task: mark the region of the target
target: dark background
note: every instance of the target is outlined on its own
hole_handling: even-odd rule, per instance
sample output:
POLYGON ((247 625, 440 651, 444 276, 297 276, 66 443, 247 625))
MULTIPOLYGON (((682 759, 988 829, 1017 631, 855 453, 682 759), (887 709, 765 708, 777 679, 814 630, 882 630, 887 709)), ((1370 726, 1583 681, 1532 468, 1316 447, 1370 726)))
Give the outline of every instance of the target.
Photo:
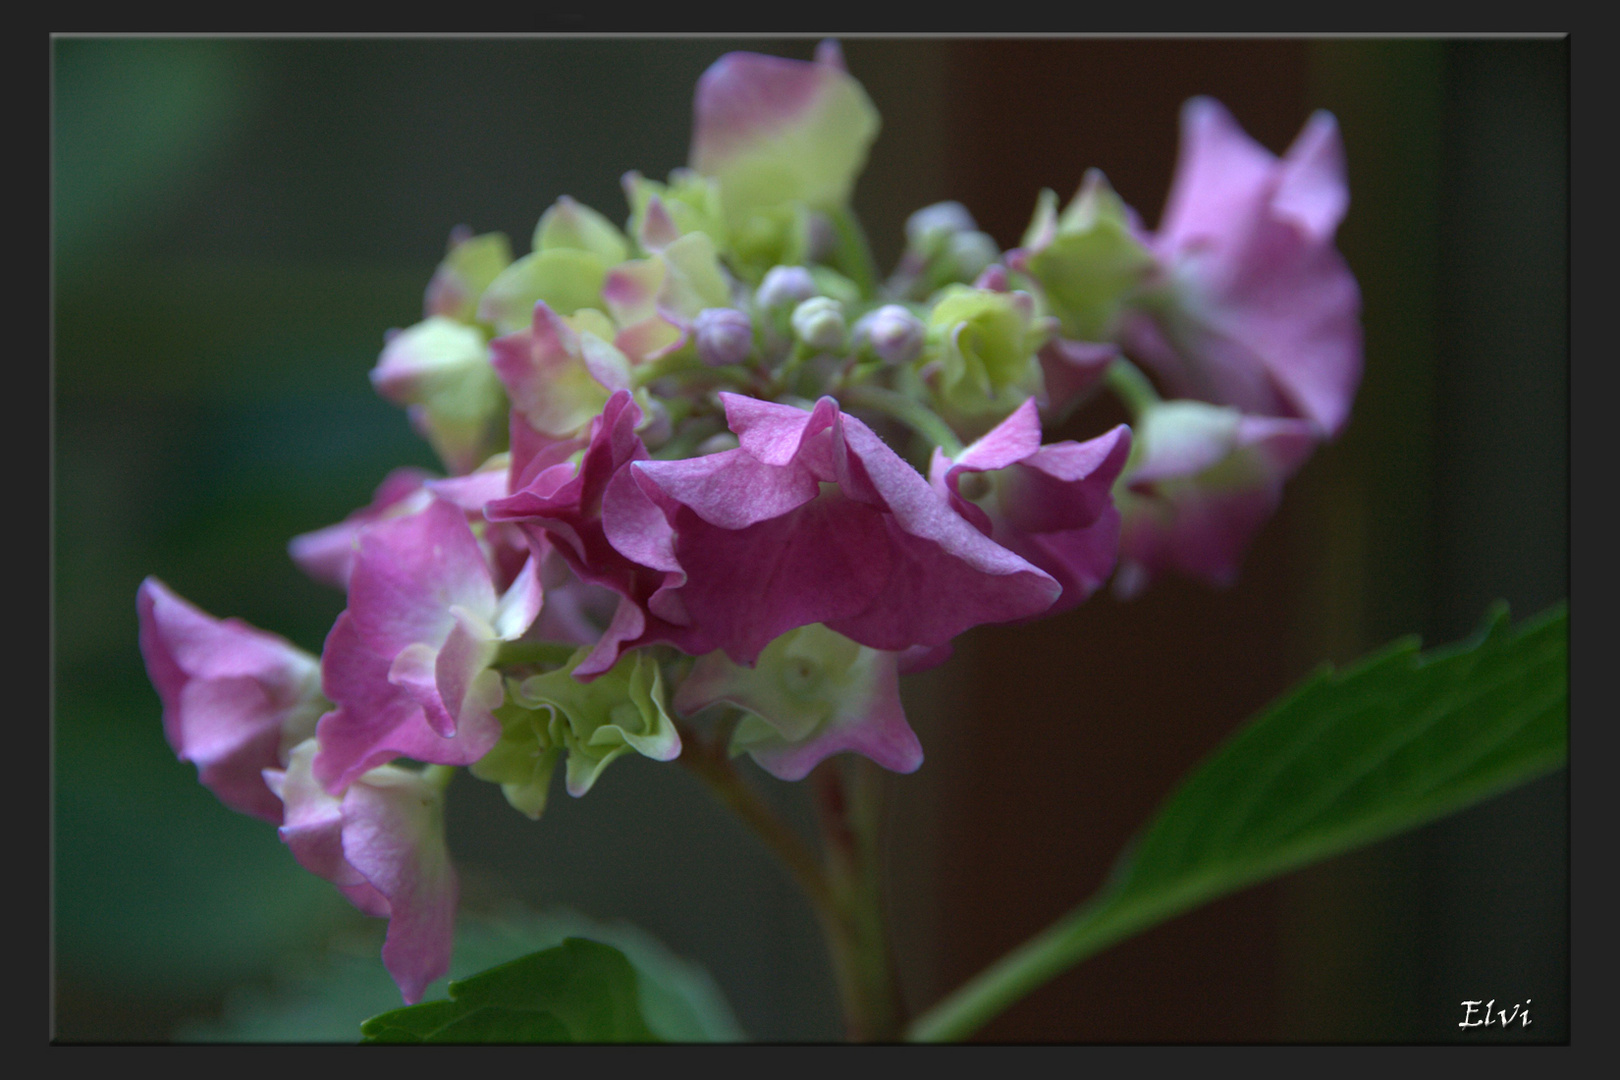
MULTIPOLYGON (((61 1041, 160 1041, 363 923, 327 884, 300 871, 267 825, 227 812, 168 751, 136 646, 135 588, 149 572, 216 616, 237 615, 317 652, 343 598, 302 578, 284 555, 289 536, 339 520, 396 464, 435 464, 398 410, 373 396, 366 378, 388 327, 410 325, 452 225, 507 232, 521 254, 540 212, 564 192, 621 219, 625 169, 659 178, 685 160, 694 80, 724 50, 745 47, 808 59, 814 39, 182 40, 53 40, 54 414, 54 1036, 61 1041)), ((1084 898, 1173 784, 1236 725, 1325 657, 1343 662, 1403 632, 1442 642, 1465 635, 1499 596, 1522 618, 1568 595, 1568 40, 854 39, 844 52, 885 119, 855 202, 885 269, 898 253, 905 215, 938 198, 961 199, 1004 247, 1017 243, 1043 185, 1067 199, 1092 164, 1153 224, 1170 180, 1181 100, 1213 93, 1261 143, 1281 153, 1314 107, 1336 112, 1347 144, 1352 204, 1339 241, 1364 290, 1367 372, 1349 429, 1307 464, 1228 592, 1165 580, 1130 605, 1102 596, 1056 620, 965 634, 954 662, 907 687, 909 711, 929 758, 919 774, 892 780, 893 919, 909 1003, 919 1010, 1084 898)), ((1211 905, 1107 951, 1034 994, 983 1031, 993 1041, 1457 1041, 1462 999, 1533 1000, 1534 1026, 1512 1037, 1560 1040, 1568 1035, 1567 798, 1563 772, 1452 819, 1211 905)), ((831 980, 811 914, 761 848, 680 769, 625 759, 582 801, 559 793, 537 825, 507 809, 495 788, 463 775, 450 791, 450 839, 469 911, 559 904, 640 924, 713 973, 754 1038, 823 1041, 839 1033, 831 980)), ((776 801, 802 821, 801 790, 753 773, 776 801)), ((1093 435, 1112 419, 1102 410, 1072 421, 1064 437, 1093 435)))

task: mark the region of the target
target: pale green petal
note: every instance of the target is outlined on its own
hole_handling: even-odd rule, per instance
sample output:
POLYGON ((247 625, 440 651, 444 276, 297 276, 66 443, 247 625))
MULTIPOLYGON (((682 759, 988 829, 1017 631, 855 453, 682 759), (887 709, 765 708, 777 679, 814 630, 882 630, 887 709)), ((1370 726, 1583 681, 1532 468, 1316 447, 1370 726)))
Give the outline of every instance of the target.
POLYGON ((584 308, 602 308, 601 289, 609 263, 595 252, 568 248, 535 252, 515 262, 498 276, 485 291, 479 307, 479 319, 493 324, 499 334, 513 333, 531 324, 535 302, 543 301, 559 314, 570 315, 584 308))
POLYGON ((563 196, 542 215, 534 233, 532 247, 537 252, 561 249, 579 250, 594 253, 608 266, 622 262, 630 256, 629 242, 622 232, 603 215, 568 196, 563 196))
POLYGON ((1154 264, 1153 256, 1131 231, 1127 207, 1097 170, 1091 170, 1068 208, 1053 219, 1054 194, 1044 190, 1024 240, 1025 250, 1021 268, 1039 282, 1054 312, 1061 321, 1064 336, 1074 340, 1103 341, 1110 338, 1123 305, 1141 285, 1154 264))

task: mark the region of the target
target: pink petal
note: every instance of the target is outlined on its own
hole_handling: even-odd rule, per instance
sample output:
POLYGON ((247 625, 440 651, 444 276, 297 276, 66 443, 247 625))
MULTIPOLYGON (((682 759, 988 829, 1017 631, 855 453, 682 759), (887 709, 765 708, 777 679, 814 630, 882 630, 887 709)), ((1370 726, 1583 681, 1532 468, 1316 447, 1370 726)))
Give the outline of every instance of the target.
POLYGON ((438 499, 420 513, 379 522, 363 530, 350 584, 349 604, 358 632, 372 651, 390 658, 411 644, 424 643, 436 649, 447 637, 454 621, 449 609, 456 605, 487 619, 492 616, 497 602, 491 574, 483 553, 469 527, 463 510, 438 499))
POLYGON ((389 928, 381 956, 407 1004, 419 1002, 427 986, 449 971, 458 891, 457 878, 444 843, 441 794, 423 779, 400 770, 378 770, 351 786, 343 797, 342 855, 389 903, 389 928))

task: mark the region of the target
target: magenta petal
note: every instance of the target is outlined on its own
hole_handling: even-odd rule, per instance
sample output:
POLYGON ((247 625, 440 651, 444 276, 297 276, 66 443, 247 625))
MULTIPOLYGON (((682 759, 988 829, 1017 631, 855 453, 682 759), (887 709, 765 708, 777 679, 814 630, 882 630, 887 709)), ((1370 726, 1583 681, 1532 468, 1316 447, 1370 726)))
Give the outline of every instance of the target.
POLYGON ((294 749, 286 770, 266 770, 265 779, 285 804, 287 818, 279 833, 303 867, 333 883, 364 913, 390 919, 382 958, 408 1004, 419 1001, 427 985, 448 971, 458 884, 443 840, 442 789, 420 774, 388 766, 370 770, 334 796, 312 774, 313 739, 294 749))
POLYGON ((1248 414, 1309 418, 1331 437, 1342 430, 1362 372, 1360 294, 1354 278, 1333 245, 1333 234, 1348 204, 1342 148, 1331 116, 1314 115, 1282 162, 1245 135, 1225 109, 1209 99, 1195 99, 1184 108, 1181 154, 1155 247, 1168 269, 1174 300, 1171 310, 1154 318, 1138 313, 1122 329, 1124 344, 1183 395, 1234 406, 1248 414))
POLYGON ((779 130, 797 122, 812 108, 823 91, 832 67, 748 52, 734 52, 723 55, 703 73, 696 86, 693 139, 689 164, 700 173, 712 176, 728 157, 752 145, 772 138, 779 130))
POLYGON ((500 737, 499 724, 468 723, 448 739, 430 727, 418 699, 406 690, 389 682, 390 661, 367 649, 355 629, 351 614, 342 613, 328 636, 321 663, 324 691, 340 707, 322 718, 317 730, 319 748, 312 771, 328 791, 340 791, 367 770, 402 756, 426 762, 450 765, 469 765, 485 755, 500 737))
POLYGON ((262 770, 278 763, 284 735, 277 709, 258 680, 243 676, 191 681, 182 689, 180 707, 184 752, 179 756, 198 765, 199 780, 230 808, 270 821, 280 821, 280 803, 263 783, 262 770))
POLYGON ((846 416, 844 425, 852 472, 863 473, 892 516, 888 524, 894 557, 886 584, 861 616, 828 622, 829 628, 878 650, 899 651, 914 645, 940 645, 972 625, 1026 618, 1047 610, 1060 594, 1059 586, 1047 573, 988 538, 963 519, 914 471, 861 422, 846 416))
POLYGON ((286 770, 266 769, 264 778, 285 806, 285 819, 278 832, 302 867, 339 887, 354 904, 368 915, 386 917, 389 911, 388 901, 344 858, 342 841, 343 821, 341 798, 327 793, 315 780, 310 771, 311 745, 307 742, 295 748, 286 770))
POLYGON ((799 625, 859 617, 884 589, 891 562, 891 531, 880 512, 845 498, 835 489, 788 514, 735 530, 712 526, 684 507, 674 516, 678 556, 688 580, 681 594, 694 622, 715 631, 728 655, 739 664, 751 664, 768 642, 799 625))
POLYGON ((1265 188, 1271 181, 1276 159, 1245 133, 1225 107, 1213 98, 1197 97, 1186 101, 1181 112, 1181 131, 1176 172, 1160 225, 1159 238, 1174 247, 1182 247, 1214 234, 1226 222, 1251 216, 1254 193, 1265 188))
POLYGON ((1147 576, 1173 571, 1218 586, 1228 586, 1235 582, 1243 555, 1254 536, 1274 512, 1280 498, 1280 486, 1266 486, 1221 493, 1204 490, 1187 492, 1176 499, 1172 508, 1153 506, 1131 514, 1123 526, 1120 543, 1122 557, 1135 567, 1132 577, 1144 582, 1147 576))
POLYGON ((349 606, 362 639, 375 653, 392 657, 411 644, 424 643, 436 648, 448 635, 454 620, 448 609, 456 604, 482 616, 492 615, 497 601, 489 567, 462 511, 444 500, 436 500, 420 513, 375 523, 363 532, 350 584, 349 606))
POLYGON ((508 473, 506 469, 481 469, 465 475, 444 479, 430 480, 424 485, 434 496, 459 508, 465 513, 480 515, 485 504, 508 494, 508 473))
POLYGON ((435 686, 442 705, 455 719, 455 732, 474 725, 494 727, 498 723, 491 713, 505 700, 498 672, 489 669, 497 650, 486 626, 475 626, 459 608, 456 612, 456 624, 435 658, 435 686))
POLYGON ((165 736, 180 759, 197 763, 201 781, 232 809, 277 822, 282 817, 279 802, 262 781, 262 770, 281 766, 281 747, 306 735, 322 707, 315 659, 280 638, 233 619, 215 620, 176 595, 155 578, 146 578, 137 593, 141 649, 151 679, 163 704, 165 736))
POLYGON ((734 530, 785 514, 817 497, 820 489, 817 479, 806 470, 767 464, 741 449, 677 461, 651 461, 635 463, 634 470, 652 481, 668 497, 687 506, 708 524, 734 530))
POLYGON ((485 515, 491 522, 517 522, 526 533, 548 535, 581 580, 616 588, 626 586, 636 569, 611 546, 603 531, 600 500, 616 473, 633 461, 645 460, 649 454, 634 430, 643 415, 628 390, 613 393, 600 416, 591 422, 588 444, 577 470, 560 465, 536 474, 524 488, 486 506, 485 515))
POLYGON ((1305 462, 1319 440, 1320 430, 1308 420, 1234 415, 1231 410, 1186 402, 1167 402, 1144 418, 1144 453, 1129 478, 1132 493, 1121 532, 1122 591, 1136 592, 1154 576, 1171 570, 1218 586, 1235 580, 1245 550, 1279 503, 1284 481, 1305 462), (1189 441, 1210 446, 1206 451, 1195 455, 1177 444, 1189 441), (1204 422, 1203 416, 1222 422, 1218 425, 1204 422))
POLYGON ((1035 399, 1027 400, 994 428, 965 449, 954 459, 957 468, 978 471, 997 470, 1023 460, 1040 449, 1041 428, 1035 399))
POLYGON ((391 471, 376 490, 370 505, 351 514, 342 522, 294 537, 288 544, 289 553, 296 565, 314 580, 346 590, 357 546, 360 527, 394 510, 419 491, 432 474, 414 467, 403 467, 391 471))
POLYGON ((1271 202, 1274 210, 1300 224, 1313 240, 1322 243, 1331 242, 1336 229, 1348 209, 1348 192, 1345 181, 1346 169, 1343 146, 1334 116, 1324 111, 1314 113, 1285 155, 1277 191, 1271 202))
POLYGON ((1059 598, 1051 607, 1052 614, 1083 602, 1111 573, 1116 562, 1120 518, 1112 503, 1112 487, 1130 457, 1131 431, 1123 424, 1093 440, 1038 446, 1039 430, 1033 403, 1028 402, 952 462, 937 449, 930 473, 934 488, 946 492, 955 511, 1002 545, 1052 576, 1063 587, 1059 598), (990 493, 977 504, 961 495, 963 479, 971 473, 988 473, 990 493))
POLYGON ((1110 504, 1091 524, 1083 528, 1024 535, 1016 547, 1033 563, 1050 573, 1063 587, 1062 597, 1053 605, 1052 614, 1073 608, 1093 594, 1113 573, 1121 552, 1121 513, 1110 504))
POLYGON ((568 460, 574 453, 587 445, 587 439, 577 437, 561 438, 548 435, 535 429, 518 410, 509 410, 510 465, 508 475, 508 492, 516 492, 527 486, 541 473, 568 460))
POLYGON ((831 411, 819 402, 811 414, 794 407, 722 391, 720 395, 726 414, 728 427, 738 436, 740 447, 753 457, 768 465, 785 466, 795 459, 808 436, 826 427, 837 412, 836 403, 831 403, 831 411))
POLYGON ((1092 388, 1100 383, 1109 365, 1119 354, 1115 345, 1080 342, 1054 337, 1037 353, 1042 370, 1046 406, 1058 419, 1066 416, 1092 388))
POLYGON ((1088 526, 1112 506, 1111 488, 1126 464, 1131 448, 1131 431, 1121 424, 1105 434, 1082 443, 1066 442, 1040 447, 1014 468, 997 494, 1005 524, 1013 531, 1034 534, 1062 531, 1088 526))
POLYGON ((840 413, 834 400, 824 397, 811 412, 728 394, 721 396, 741 447, 692 462, 643 462, 634 472, 653 486, 675 538, 674 555, 687 578, 673 593, 681 598, 694 626, 706 629, 736 663, 751 664, 765 644, 792 628, 818 622, 862 644, 885 651, 940 645, 967 626, 1028 616, 1049 606, 1058 589, 1053 579, 967 525, 929 484, 860 421, 840 413))

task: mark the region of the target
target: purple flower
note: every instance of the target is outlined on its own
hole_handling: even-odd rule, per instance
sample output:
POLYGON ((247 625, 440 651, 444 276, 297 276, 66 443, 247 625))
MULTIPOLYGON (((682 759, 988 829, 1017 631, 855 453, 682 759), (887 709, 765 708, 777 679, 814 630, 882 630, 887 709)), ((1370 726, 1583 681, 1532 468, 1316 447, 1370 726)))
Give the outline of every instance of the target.
POLYGON ((318 716, 329 706, 321 695, 317 659, 282 639, 234 619, 217 620, 183 600, 151 576, 138 589, 139 640, 149 676, 162 701, 165 736, 180 759, 197 764, 201 782, 234 810, 279 823, 282 805, 262 780, 261 770, 281 766, 287 750, 313 733, 318 716))
POLYGON ((337 886, 361 912, 390 920, 381 958, 408 1005, 418 1002, 429 984, 449 971, 458 883, 444 842, 442 788, 425 775, 390 765, 368 770, 335 793, 329 792, 312 773, 316 744, 309 739, 292 750, 286 769, 266 769, 262 779, 286 807, 280 834, 302 866, 337 886))
POLYGON ((646 599, 646 610, 666 620, 691 626, 712 643, 694 653, 722 647, 734 662, 751 666, 768 643, 789 630, 816 622, 869 648, 887 651, 938 646, 972 625, 1026 618, 1050 607, 1061 589, 1049 575, 982 535, 862 422, 841 412, 833 398, 821 398, 812 411, 721 393, 729 427, 740 439, 736 449, 680 461, 633 460, 615 474, 603 494, 602 535, 624 557, 663 573, 663 584, 646 599))
POLYGON ((705 364, 712 366, 722 366, 740 363, 747 357, 752 347, 752 325, 747 313, 731 308, 706 308, 699 312, 693 324, 698 355, 705 364))
POLYGON ((801 266, 776 266, 767 272, 755 294, 755 304, 761 308, 769 309, 794 305, 817 295, 817 287, 808 270, 801 266))
POLYGON ((1183 107, 1180 157, 1162 221, 1152 243, 1167 276, 1163 286, 1122 326, 1121 343, 1161 375, 1179 395, 1234 406, 1250 415, 1305 418, 1330 437, 1341 431, 1360 378, 1362 361, 1359 287, 1332 240, 1348 204, 1342 147, 1334 118, 1324 111, 1314 114, 1281 161, 1248 137, 1219 102, 1197 97, 1183 107))
POLYGON ((887 364, 907 364, 919 357, 926 341, 926 327, 919 318, 900 305, 887 304, 864 316, 855 324, 854 335, 858 342, 869 342, 874 353, 887 364))
POLYGON ((527 534, 532 551, 555 550, 581 582, 613 590, 621 598, 614 615, 591 655, 574 670, 582 678, 598 676, 613 666, 623 648, 655 641, 668 642, 697 655, 714 647, 675 601, 654 600, 669 578, 657 556, 637 558, 607 539, 603 507, 609 484, 630 464, 650 456, 635 430, 643 414, 627 390, 612 394, 601 414, 591 421, 587 445, 577 466, 569 460, 531 471, 528 482, 507 497, 487 504, 484 514, 491 523, 514 523, 527 534))
POLYGON ((1123 425, 1084 443, 1069 441, 1041 446, 1041 432, 1035 400, 1028 400, 1001 423, 952 460, 936 449, 930 472, 934 488, 948 498, 953 508, 990 538, 1049 573, 1064 589, 1049 613, 1065 611, 1081 603, 1112 573, 1118 552, 1120 517, 1112 502, 1111 488, 1128 460, 1132 432, 1123 425))
POLYGON ((1122 509, 1121 566, 1115 587, 1124 597, 1136 594, 1154 576, 1170 570, 1224 587, 1235 579, 1245 549, 1279 503, 1283 484, 1313 452, 1320 434, 1309 420, 1242 415, 1236 410, 1183 399, 1150 406, 1137 422, 1138 455, 1125 476, 1125 489, 1118 495, 1122 509))
POLYGON ((1044 405, 1055 422, 1061 422, 1100 384, 1109 366, 1118 355, 1118 349, 1112 345, 1071 340, 1055 336, 1039 350, 1037 355, 1042 369, 1044 405))

